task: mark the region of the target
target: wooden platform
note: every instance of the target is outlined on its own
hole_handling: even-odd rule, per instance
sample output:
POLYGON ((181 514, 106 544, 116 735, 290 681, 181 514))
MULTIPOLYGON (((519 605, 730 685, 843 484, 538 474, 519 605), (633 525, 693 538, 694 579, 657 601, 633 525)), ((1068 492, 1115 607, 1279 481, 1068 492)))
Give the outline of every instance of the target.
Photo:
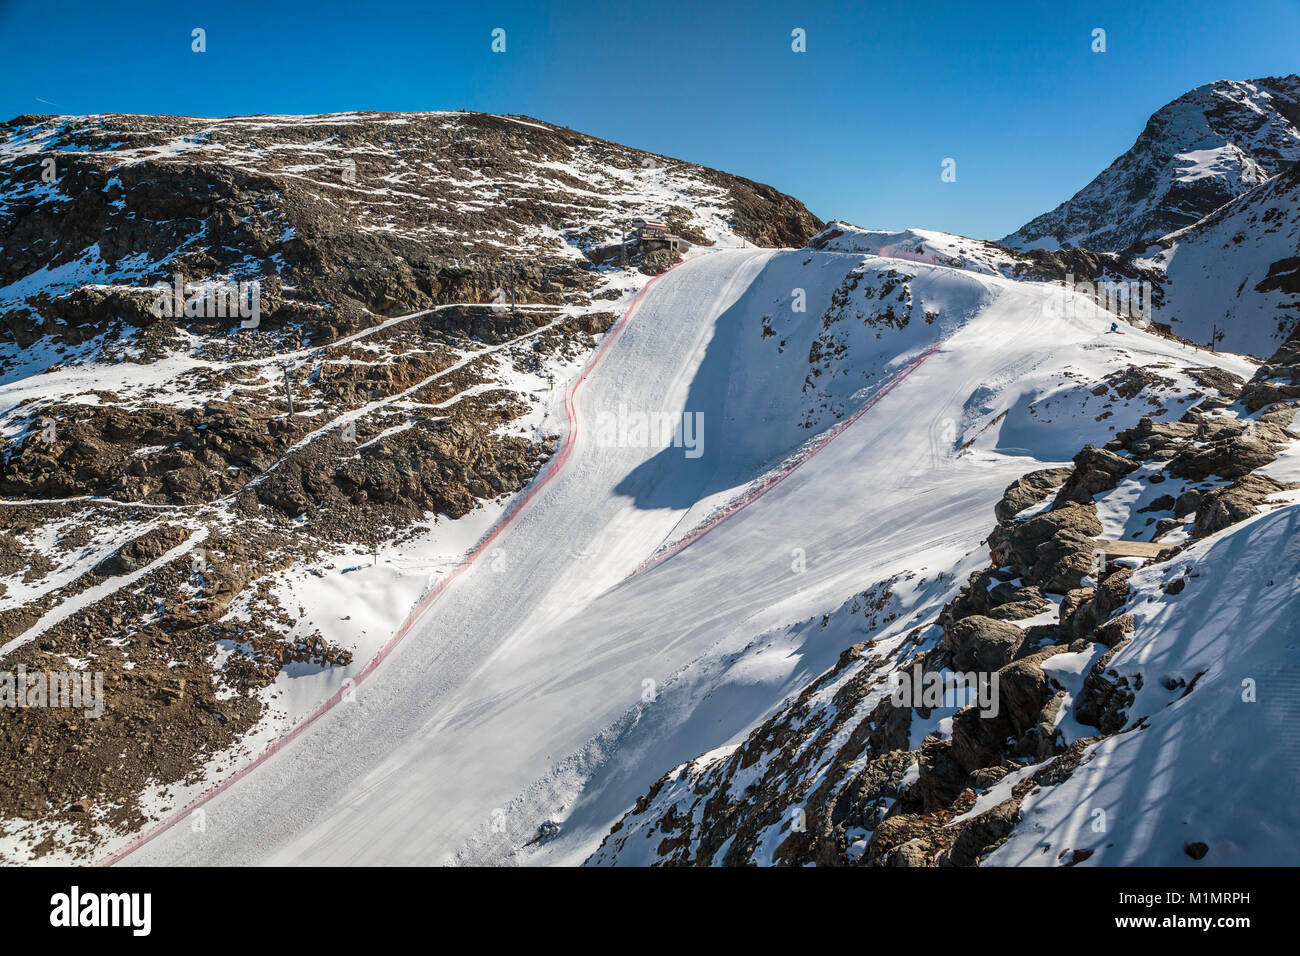
POLYGON ((1094 539, 1095 550, 1104 552, 1108 558, 1115 557, 1155 557, 1162 551, 1170 547, 1169 543, 1149 542, 1130 540, 1094 539))

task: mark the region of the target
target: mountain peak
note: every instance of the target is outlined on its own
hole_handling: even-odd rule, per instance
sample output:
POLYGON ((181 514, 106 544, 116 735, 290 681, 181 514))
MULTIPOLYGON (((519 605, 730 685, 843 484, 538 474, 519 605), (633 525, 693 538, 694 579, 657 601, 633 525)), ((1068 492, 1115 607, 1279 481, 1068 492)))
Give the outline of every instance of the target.
POLYGON ((1015 249, 1081 247, 1099 250, 1121 250, 1135 243, 1152 241, 1193 223, 1300 160, 1300 75, 1240 81, 1220 80, 1194 88, 1154 113, 1131 148, 1070 199, 1000 241, 1015 249))

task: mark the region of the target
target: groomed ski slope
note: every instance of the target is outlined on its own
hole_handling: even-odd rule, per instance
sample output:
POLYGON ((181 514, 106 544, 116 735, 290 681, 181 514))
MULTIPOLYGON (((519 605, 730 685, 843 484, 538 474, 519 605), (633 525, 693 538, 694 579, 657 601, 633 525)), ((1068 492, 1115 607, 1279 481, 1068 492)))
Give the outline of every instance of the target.
MULTIPOLYGON (((1079 410, 1073 372, 1091 380, 1130 363, 1206 364, 1209 357, 1142 333, 1108 337, 1109 318, 1084 301, 1067 305, 1059 289, 935 266, 840 252, 716 251, 688 261, 650 287, 577 390, 571 408, 577 424, 569 457, 348 702, 333 709, 289 747, 206 805, 204 827, 174 826, 126 858, 132 864, 581 862, 625 810, 665 770, 743 732, 838 657, 845 643, 807 637, 738 670, 727 666, 759 637, 833 609, 872 583, 899 571, 962 573, 982 563, 992 505, 1006 484, 1041 461, 1059 461, 1137 420, 1144 407, 1120 408, 1103 422, 1079 410), (882 269, 911 276, 914 319, 899 330, 845 317, 834 330, 844 347, 828 370, 813 376, 808 355, 834 291, 859 263, 866 279, 882 269), (820 404, 847 414, 887 388, 871 409, 762 495, 679 553, 628 579, 642 563, 798 454, 835 419, 820 404), (702 414, 702 455, 692 458, 680 447, 631 447, 599 426, 624 411, 702 414), (1032 400, 1059 393, 1061 410, 1050 425, 1028 413, 1032 400), (563 821, 558 837, 526 847, 546 819, 563 821), (796 288, 806 293, 806 311, 791 310, 796 288)), ((1241 374, 1244 364, 1220 355, 1212 360, 1241 374)))

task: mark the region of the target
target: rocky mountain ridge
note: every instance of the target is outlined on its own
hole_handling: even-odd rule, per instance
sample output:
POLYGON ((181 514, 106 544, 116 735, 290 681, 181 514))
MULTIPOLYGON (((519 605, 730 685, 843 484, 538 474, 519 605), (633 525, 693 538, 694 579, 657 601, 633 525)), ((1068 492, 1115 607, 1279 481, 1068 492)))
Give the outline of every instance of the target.
POLYGON ((1221 80, 1195 88, 1154 113, 1132 147, 1070 199, 998 241, 1015 249, 1082 247, 1099 251, 1122 251, 1135 244, 1149 243, 1195 222, 1300 160, 1300 75, 1242 81, 1221 80))

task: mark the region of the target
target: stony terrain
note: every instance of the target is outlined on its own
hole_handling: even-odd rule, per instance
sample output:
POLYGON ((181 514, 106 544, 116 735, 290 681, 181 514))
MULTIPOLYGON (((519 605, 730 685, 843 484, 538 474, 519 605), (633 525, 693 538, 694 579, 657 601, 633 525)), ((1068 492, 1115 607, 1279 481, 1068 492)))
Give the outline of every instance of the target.
POLYGON ((599 283, 585 254, 614 241, 632 217, 658 215, 691 241, 709 241, 709 231, 724 227, 763 245, 800 244, 821 225, 800 204, 762 185, 704 168, 636 151, 525 118, 463 113, 397 114, 361 113, 306 117, 197 118, 118 115, 79 118, 24 116, 3 124, 0 224, 6 239, 0 259, 0 320, 22 346, 46 332, 77 342, 113 328, 153 326, 148 298, 132 291, 182 274, 194 281, 222 278, 262 281, 267 326, 300 328, 303 340, 318 345, 373 324, 374 316, 399 315, 450 302, 489 302, 508 279, 507 260, 517 259, 517 301, 578 302, 599 283))

